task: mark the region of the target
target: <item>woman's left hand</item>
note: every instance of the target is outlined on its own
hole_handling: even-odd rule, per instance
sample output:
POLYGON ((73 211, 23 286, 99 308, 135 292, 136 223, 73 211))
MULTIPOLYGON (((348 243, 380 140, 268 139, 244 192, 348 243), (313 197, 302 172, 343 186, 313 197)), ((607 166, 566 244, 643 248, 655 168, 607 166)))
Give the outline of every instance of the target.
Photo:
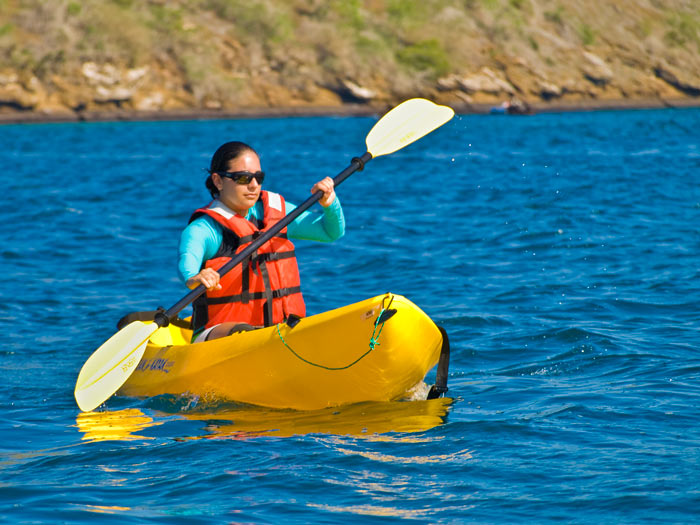
POLYGON ((323 207, 327 207, 331 205, 335 198, 334 183, 333 179, 331 177, 327 177, 322 180, 318 182, 312 187, 311 192, 312 194, 319 190, 323 192, 323 195, 319 201, 319 202, 323 207))

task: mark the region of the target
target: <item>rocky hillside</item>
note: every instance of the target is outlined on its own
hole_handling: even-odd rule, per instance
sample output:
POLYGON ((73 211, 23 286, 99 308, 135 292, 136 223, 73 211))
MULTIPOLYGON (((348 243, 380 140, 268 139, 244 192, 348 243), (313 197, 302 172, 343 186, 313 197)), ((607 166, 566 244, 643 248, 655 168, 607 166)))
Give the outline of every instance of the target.
POLYGON ((0 120, 87 118, 101 116, 132 118, 204 113, 299 112, 373 111, 412 96, 425 96, 465 110, 477 110, 515 97, 537 108, 550 107, 675 104, 700 105, 700 0, 246 0, 0 0, 0 120))

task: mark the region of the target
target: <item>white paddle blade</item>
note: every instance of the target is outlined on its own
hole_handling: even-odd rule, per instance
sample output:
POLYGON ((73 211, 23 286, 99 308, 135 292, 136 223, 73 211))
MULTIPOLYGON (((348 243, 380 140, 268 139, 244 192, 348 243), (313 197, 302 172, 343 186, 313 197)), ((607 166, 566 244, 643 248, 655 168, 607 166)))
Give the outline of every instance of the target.
POLYGON ((91 411, 105 401, 119 389, 134 371, 144 352, 149 339, 159 327, 154 321, 148 325, 136 320, 120 330, 98 348, 88 359, 83 366, 77 380, 75 390, 75 397, 79 408, 83 411, 91 411))
POLYGON ((446 123, 454 116, 454 110, 450 107, 438 105, 428 100, 420 98, 414 98, 401 103, 382 117, 371 130, 366 138, 367 150, 375 157, 392 153, 412 143, 446 123))

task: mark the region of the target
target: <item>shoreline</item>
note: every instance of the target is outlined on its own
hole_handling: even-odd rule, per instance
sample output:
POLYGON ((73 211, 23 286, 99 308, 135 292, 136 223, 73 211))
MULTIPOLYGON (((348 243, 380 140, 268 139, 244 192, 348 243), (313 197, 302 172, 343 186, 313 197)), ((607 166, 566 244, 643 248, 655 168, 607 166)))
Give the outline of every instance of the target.
MULTIPOLYGON (((391 109, 392 105, 360 104, 346 104, 339 106, 297 106, 255 107, 219 110, 198 108, 171 110, 145 111, 121 109, 93 111, 57 112, 18 111, 0 112, 0 125, 7 124, 75 123, 80 122, 137 122, 162 121, 248 119, 333 116, 337 117, 358 116, 378 116, 391 109)), ((615 99, 576 101, 540 102, 531 104, 531 114, 600 111, 634 110, 676 108, 680 109, 700 107, 700 96, 671 99, 615 99)), ((487 114, 498 104, 470 103, 449 104, 459 115, 487 114)))

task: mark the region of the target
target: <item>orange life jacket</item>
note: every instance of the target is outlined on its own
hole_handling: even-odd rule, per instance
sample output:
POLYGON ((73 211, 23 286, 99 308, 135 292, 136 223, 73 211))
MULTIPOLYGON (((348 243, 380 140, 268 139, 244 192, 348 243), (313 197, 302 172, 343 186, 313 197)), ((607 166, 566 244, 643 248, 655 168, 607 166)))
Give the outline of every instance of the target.
MULTIPOLYGON (((194 301, 192 323, 194 332, 225 322, 247 323, 254 326, 268 326, 285 321, 290 315, 305 316, 305 304, 301 293, 299 272, 293 244, 287 237, 287 229, 285 228, 261 246, 241 263, 220 278, 221 289, 207 292, 194 301)), ((222 227, 223 241, 214 257, 206 261, 202 267, 217 270, 248 245, 263 232, 285 217, 285 201, 281 195, 263 190, 260 195, 264 211, 262 220, 256 219, 248 220, 224 207, 215 199, 207 207, 196 210, 192 216, 190 222, 203 215, 207 215, 217 221, 222 227)))

